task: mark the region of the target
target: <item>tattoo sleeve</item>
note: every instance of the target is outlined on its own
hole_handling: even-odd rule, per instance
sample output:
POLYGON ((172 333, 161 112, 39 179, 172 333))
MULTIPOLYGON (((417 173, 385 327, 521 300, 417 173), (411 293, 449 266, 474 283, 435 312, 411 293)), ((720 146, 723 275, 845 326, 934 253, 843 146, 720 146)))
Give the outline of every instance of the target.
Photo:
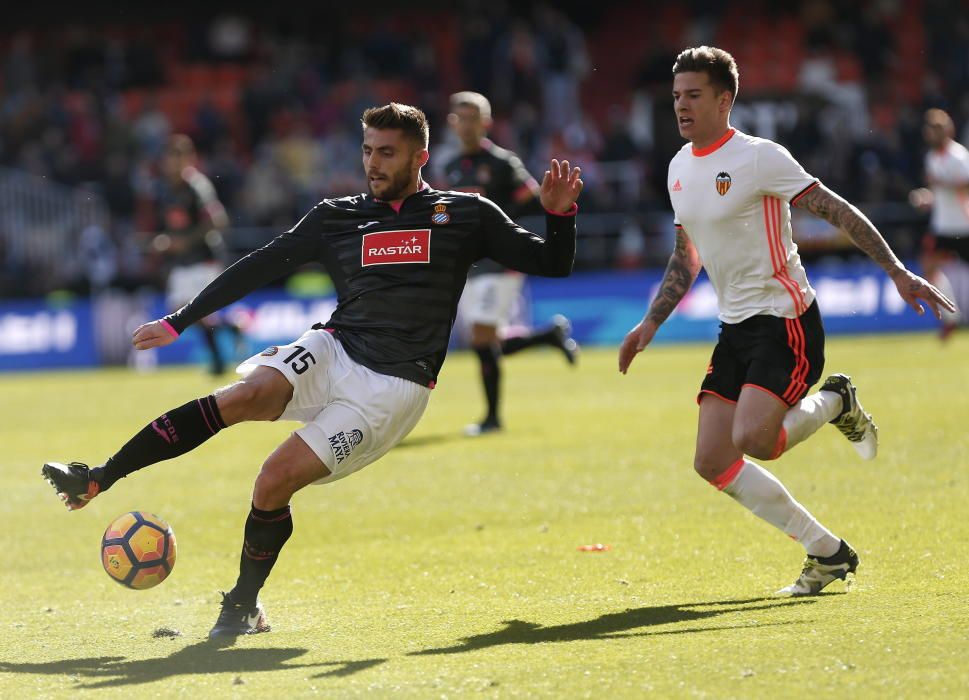
POLYGON ((855 245, 883 268, 891 276, 905 269, 874 225, 854 206, 824 186, 820 185, 798 199, 796 206, 804 209, 827 221, 847 234, 855 245))
POLYGON ((666 320, 693 284, 702 265, 698 253, 683 229, 676 229, 676 242, 657 295, 651 303, 645 318, 659 326, 666 320))

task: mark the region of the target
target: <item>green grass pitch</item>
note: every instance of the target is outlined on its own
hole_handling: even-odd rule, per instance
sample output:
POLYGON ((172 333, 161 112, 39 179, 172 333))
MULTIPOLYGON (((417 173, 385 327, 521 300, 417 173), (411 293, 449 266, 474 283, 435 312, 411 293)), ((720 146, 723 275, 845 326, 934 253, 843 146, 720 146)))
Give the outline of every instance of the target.
POLYGON ((187 456, 137 472, 80 512, 67 513, 38 473, 44 460, 102 460, 153 417, 217 386, 195 367, 141 375, 128 370, 0 376, 0 434, 2 438, 0 698, 75 697, 646 697, 966 697, 969 687, 969 469, 969 335, 959 334, 944 347, 927 335, 829 339, 827 371, 848 371, 881 428, 881 455, 864 463, 830 426, 770 467, 814 514, 858 549, 862 565, 850 593, 838 582, 817 599, 783 600, 769 594, 794 580, 803 557, 801 548, 699 479, 691 469, 696 417, 694 394, 709 357, 710 345, 659 346, 638 357, 629 376, 618 375, 614 348, 588 350, 574 370, 550 352, 524 353, 505 362, 505 433, 472 440, 459 436, 464 424, 480 417, 481 403, 472 356, 459 352, 449 358, 422 423, 402 445, 374 465, 332 486, 307 488, 294 498, 295 531, 262 596, 275 631, 218 647, 205 640, 218 611, 218 592, 233 585, 253 480, 263 458, 296 424, 254 424, 232 428, 187 456), (156 513, 170 521, 178 538, 178 560, 171 578, 150 591, 130 591, 109 580, 99 565, 101 532, 114 517, 134 508, 156 513), (582 552, 578 546, 605 543, 610 551, 582 552))

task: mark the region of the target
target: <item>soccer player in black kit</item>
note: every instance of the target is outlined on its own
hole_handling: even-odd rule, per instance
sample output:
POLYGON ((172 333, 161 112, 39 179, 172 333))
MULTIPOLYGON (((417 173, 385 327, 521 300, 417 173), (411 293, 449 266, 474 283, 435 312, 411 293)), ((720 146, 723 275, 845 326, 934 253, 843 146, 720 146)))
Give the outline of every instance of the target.
MULTIPOLYGON (((570 365, 576 362, 577 344, 569 335, 571 326, 565 316, 557 315, 548 329, 501 339, 499 329, 508 323, 514 303, 520 295, 525 276, 491 259, 482 259, 473 266, 460 305, 460 316, 470 322, 470 346, 480 360, 482 382, 487 403, 487 413, 481 422, 467 426, 465 433, 472 437, 500 429, 499 405, 500 397, 500 358, 531 347, 546 345, 561 349, 570 365)), ((538 211, 539 186, 515 153, 498 147, 486 137, 492 122, 490 102, 480 93, 466 91, 453 94, 450 99, 449 125, 461 143, 461 152, 445 165, 448 189, 481 194, 493 201, 513 219, 534 210, 538 211)))
MULTIPOLYGON (((224 247, 221 231, 229 225, 229 219, 212 183, 196 166, 196 151, 192 140, 184 134, 174 134, 168 141, 161 162, 161 174, 156 201, 156 221, 161 231, 152 241, 152 248, 163 255, 169 268, 166 289, 166 303, 169 310, 176 310, 189 301, 220 274, 224 267, 220 260, 224 247)), ((226 328, 232 335, 237 346, 242 342, 242 331, 238 326, 216 314, 200 321, 199 326, 211 356, 210 372, 216 376, 225 372, 225 362, 217 341, 216 331, 226 328)))
POLYGON ((486 256, 531 275, 566 276, 571 272, 575 250, 575 202, 582 188, 579 169, 553 159, 541 185, 541 201, 547 211, 545 239, 516 226, 494 203, 477 195, 430 189, 422 180, 421 169, 429 159, 426 115, 415 107, 393 103, 364 111, 362 157, 370 194, 323 200, 290 230, 233 265, 181 310, 135 329, 132 342, 137 350, 169 345, 191 324, 310 261, 320 261, 332 276, 338 297, 337 307, 328 322, 315 325, 291 345, 269 348, 240 365, 243 379, 166 413, 149 423, 102 466, 91 469, 79 462, 45 464, 42 473, 71 511, 81 507, 122 477, 151 464, 187 453, 226 427, 245 421, 287 419, 305 423, 268 457, 256 478, 235 587, 223 596, 221 612, 209 636, 236 636, 270 630, 257 596, 293 529, 289 503, 294 493, 309 484, 335 481, 375 461, 400 441, 419 420, 442 365, 459 298, 471 263, 486 256))

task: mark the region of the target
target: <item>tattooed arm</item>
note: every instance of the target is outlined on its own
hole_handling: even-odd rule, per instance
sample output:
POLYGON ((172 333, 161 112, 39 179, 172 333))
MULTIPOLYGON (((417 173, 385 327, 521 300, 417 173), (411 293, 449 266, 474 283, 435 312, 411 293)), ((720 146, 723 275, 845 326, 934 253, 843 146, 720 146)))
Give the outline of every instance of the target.
POLYGON ((641 352, 652 340, 660 325, 666 320, 694 282, 702 266, 698 253, 683 228, 678 228, 676 232, 676 243, 665 272, 659 291, 649 307, 644 319, 627 334, 620 347, 619 356, 619 370, 625 374, 637 353, 641 352))
POLYGON ((907 270, 895 255, 877 229, 858 209, 823 185, 819 185, 797 200, 796 205, 820 217, 846 233, 855 245, 883 268, 895 284, 901 298, 920 314, 924 314, 924 308, 918 300, 924 300, 931 308, 937 318, 941 318, 941 307, 951 311, 956 310, 953 302, 925 280, 907 270))
POLYGON ((883 268, 890 277, 903 273, 905 269, 873 224, 858 209, 822 184, 807 193, 797 201, 796 206, 807 210, 845 232, 857 246, 883 268))

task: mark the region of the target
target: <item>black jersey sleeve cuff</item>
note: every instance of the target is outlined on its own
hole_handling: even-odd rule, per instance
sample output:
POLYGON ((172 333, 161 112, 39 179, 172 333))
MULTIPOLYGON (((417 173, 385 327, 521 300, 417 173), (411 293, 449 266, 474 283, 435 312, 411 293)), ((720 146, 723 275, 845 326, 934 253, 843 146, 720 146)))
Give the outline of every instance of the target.
POLYGON ((573 202, 572 206, 567 211, 563 212, 555 212, 545 208, 546 213, 551 216, 562 217, 572 217, 576 216, 578 209, 577 203, 573 202))
POLYGON ((176 338, 182 334, 191 323, 181 317, 181 311, 186 307, 182 307, 182 309, 162 317, 161 322, 168 332, 174 335, 176 338))
POLYGON ((171 320, 170 315, 162 318, 160 321, 161 324, 164 328, 172 337, 177 338, 179 337, 182 331, 176 329, 171 320))

